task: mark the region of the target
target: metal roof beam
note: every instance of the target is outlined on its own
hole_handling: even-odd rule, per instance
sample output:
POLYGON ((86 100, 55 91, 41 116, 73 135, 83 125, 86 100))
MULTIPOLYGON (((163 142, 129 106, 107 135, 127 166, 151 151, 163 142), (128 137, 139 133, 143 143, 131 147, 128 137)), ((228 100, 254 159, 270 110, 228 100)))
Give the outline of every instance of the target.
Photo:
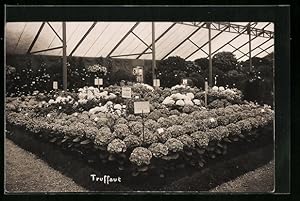
POLYGON ((110 57, 111 55, 120 45, 127 37, 134 29, 138 26, 139 22, 136 22, 134 26, 125 34, 122 38, 114 47, 106 57, 110 57))
POLYGON ((62 38, 61 38, 54 28, 53 28, 49 22, 46 23, 50 26, 50 27, 52 30, 60 40, 62 42, 63 42, 62 38))
MULTIPOLYGON (((186 57, 185 60, 192 56, 193 55, 200 50, 200 48, 202 48, 210 42, 208 41, 199 48, 191 53, 191 54, 186 57)), ((212 41, 221 34, 227 29, 230 27, 228 26, 226 27, 221 31, 213 37, 211 38, 211 42, 212 41)))
MULTIPOLYGON (((155 41, 155 43, 159 41, 165 34, 169 32, 169 30, 173 28, 176 24, 177 23, 173 23, 170 27, 167 27, 169 28, 165 30, 155 41)), ((145 55, 145 53, 152 45, 151 43, 150 47, 148 47, 135 59, 139 59, 144 53, 145 55)))
POLYGON ((62 46, 57 46, 59 47, 55 47, 47 49, 36 51, 30 53, 33 54, 43 52, 54 50, 59 49, 64 47, 62 46))
MULTIPOLYGON (((229 23, 213 22, 212 25, 211 29, 214 30, 219 30, 219 32, 222 28, 222 26, 229 26, 229 27, 225 32, 235 33, 239 33, 243 32, 243 34, 246 34, 242 31, 247 30, 247 25, 241 25, 229 23)), ((256 36, 258 36, 268 38, 273 37, 274 33, 274 32, 262 29, 258 29, 258 28, 251 27, 251 35, 256 36)), ((181 24, 197 27, 199 27, 199 26, 194 24, 194 23, 179 22, 181 24)))
POLYGON ((147 48, 151 49, 151 47, 143 40, 136 34, 132 31, 131 33, 137 38, 145 45, 146 45, 147 48))
POLYGON ((220 50, 231 43, 233 41, 239 37, 245 32, 247 31, 245 29, 244 31, 240 33, 233 38, 229 41, 220 47, 211 54, 213 55, 220 50))
POLYGON ((234 49, 238 51, 244 56, 250 57, 247 55, 250 53, 247 53, 247 54, 238 49, 229 43, 228 45, 229 45, 234 49))
POLYGON ((186 38, 181 42, 174 48, 161 59, 162 60, 169 56, 170 54, 178 48, 191 37, 202 28, 205 24, 204 22, 201 26, 197 26, 199 27, 195 30, 186 38))
MULTIPOLYGON (((255 48, 251 50, 252 52, 258 48, 265 44, 273 38, 269 38, 269 39, 265 41, 259 45, 255 47, 255 48)), ((245 56, 242 56, 237 59, 238 60, 239 60, 245 56)), ((246 53, 249 54, 249 53, 250 52, 246 53)))
MULTIPOLYGON (((141 53, 135 53, 131 54, 117 55, 111 56, 111 58, 119 57, 132 56, 140 55, 141 53)), ((152 54, 152 52, 146 52, 148 53, 143 53, 144 54, 152 54)))
MULTIPOLYGON (((259 35, 256 36, 250 39, 252 40, 248 41, 237 48, 238 49, 239 49, 243 47, 250 42, 257 38, 259 35)), ((265 27, 266 27, 271 23, 269 23, 263 27, 262 29, 263 31, 265 27)), ((232 53, 236 52, 238 50, 234 50, 232 53)), ((273 37, 268 38, 270 39, 273 37)), ((248 35, 248 34, 247 33, 247 35, 248 35)), ((253 51, 253 50, 252 49, 252 51, 253 51)))
POLYGON ((74 55, 73 54, 85 39, 95 26, 97 23, 98 22, 94 22, 84 35, 73 49, 69 55, 70 56, 74 55))
POLYGON ((40 27, 31 44, 28 50, 27 49, 27 54, 31 54, 30 53, 38 38, 45 24, 45 22, 43 22, 40 27))
POLYGON ((256 57, 260 54, 269 49, 273 46, 275 45, 273 44, 271 45, 260 52, 255 55, 254 57, 256 57))
POLYGON ((207 55, 209 54, 201 48, 195 43, 190 39, 187 40, 189 41, 195 46, 198 48, 207 55))

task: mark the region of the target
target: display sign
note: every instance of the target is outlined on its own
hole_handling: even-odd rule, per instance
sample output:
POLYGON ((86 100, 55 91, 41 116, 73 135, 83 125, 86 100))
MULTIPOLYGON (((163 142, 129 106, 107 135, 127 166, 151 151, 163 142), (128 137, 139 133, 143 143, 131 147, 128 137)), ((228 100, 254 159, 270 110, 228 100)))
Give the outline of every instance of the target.
POLYGON ((149 101, 145 101, 141 102, 134 102, 134 113, 137 114, 146 113, 150 113, 150 106, 149 101))
POLYGON ((153 86, 156 87, 160 87, 160 79, 153 79, 153 86))
POLYGON ((103 79, 101 78, 95 78, 94 81, 94 85, 99 86, 99 85, 103 85, 103 79))
POLYGON ((187 85, 188 84, 187 79, 183 79, 182 81, 183 85, 187 85))
POLYGON ((122 87, 122 98, 131 98, 131 88, 129 87, 122 87))
POLYGON ((53 81, 53 89, 58 89, 58 82, 57 81, 53 81))

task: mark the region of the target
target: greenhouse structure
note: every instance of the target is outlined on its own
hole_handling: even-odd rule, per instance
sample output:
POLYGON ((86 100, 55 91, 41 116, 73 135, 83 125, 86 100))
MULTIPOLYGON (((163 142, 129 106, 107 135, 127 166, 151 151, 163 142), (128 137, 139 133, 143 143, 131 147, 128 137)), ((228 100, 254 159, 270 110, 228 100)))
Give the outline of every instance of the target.
MULTIPOLYGON (((40 22, 7 22, 5 26, 5 48, 6 138, 19 147, 33 153, 46 162, 44 166, 55 169, 86 191, 210 191, 238 178, 246 178, 250 171, 267 167, 269 180, 273 182, 274 156, 274 134, 273 130, 274 114, 274 22, 222 22, 104 21, 88 21, 74 22, 42 21, 40 22)), ((269 188, 263 190, 271 192, 275 186, 264 181, 269 188)), ((6 167, 8 171, 15 168, 8 161, 6 167)), ((12 176, 7 176, 6 179, 9 183, 12 176)), ((29 183, 34 183, 33 178, 29 179, 29 183)), ((40 191, 34 188, 29 191, 40 191)), ((53 178, 57 176, 47 175, 53 178)))

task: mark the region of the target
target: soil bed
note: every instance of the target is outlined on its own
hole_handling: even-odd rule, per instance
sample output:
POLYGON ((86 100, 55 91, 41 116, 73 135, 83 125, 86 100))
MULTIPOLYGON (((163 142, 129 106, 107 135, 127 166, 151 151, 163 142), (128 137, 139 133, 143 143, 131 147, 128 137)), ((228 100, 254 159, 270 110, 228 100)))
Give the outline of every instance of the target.
MULTIPOLYGON (((273 159, 273 134, 272 129, 263 129, 258 132, 263 132, 253 141, 249 142, 240 140, 240 141, 228 144, 227 154, 218 156, 214 159, 206 158, 206 162, 203 168, 197 168, 189 165, 172 169, 165 170, 164 178, 160 176, 159 172, 150 172, 133 177, 126 168, 122 171, 118 170, 117 162, 108 162, 104 164, 95 159, 95 154, 83 154, 75 150, 63 149, 52 143, 44 141, 22 129, 8 126, 10 131, 6 136, 22 148, 35 154, 44 160, 52 167, 67 176, 72 178, 76 183, 91 191, 134 191, 138 190, 143 191, 207 191, 221 184, 231 180, 245 173, 253 170, 267 163, 273 159), (98 176, 110 175, 112 177, 122 177, 122 183, 110 183, 108 186, 100 182, 92 182, 90 175, 94 173, 98 176)), ((174 167, 178 161, 170 161, 174 167)), ((165 164, 156 169, 161 169, 165 168, 165 164)))

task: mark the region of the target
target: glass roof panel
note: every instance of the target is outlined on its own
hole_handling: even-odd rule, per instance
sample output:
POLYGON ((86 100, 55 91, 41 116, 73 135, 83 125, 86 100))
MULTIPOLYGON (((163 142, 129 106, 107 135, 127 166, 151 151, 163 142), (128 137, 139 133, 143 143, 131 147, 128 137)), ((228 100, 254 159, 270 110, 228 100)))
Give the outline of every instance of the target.
POLYGON ((182 45, 169 55, 170 56, 179 56, 183 58, 187 57, 189 54, 197 49, 198 49, 193 43, 188 40, 189 41, 184 42, 182 45))
POLYGON ((30 46, 42 23, 38 22, 29 22, 28 24, 27 22, 24 30, 22 34, 21 36, 20 34, 20 39, 18 44, 15 49, 15 54, 26 54, 30 46))
MULTIPOLYGON (((189 38, 191 41, 185 39, 198 27, 192 25, 192 22, 187 22, 191 25, 177 24, 173 27, 162 37, 156 43, 156 59, 161 59, 176 55, 192 60, 197 58, 206 57, 206 55, 202 50, 198 50, 197 46, 208 52, 208 30, 205 26, 189 38), (179 46, 178 46, 181 42, 185 42, 179 46)), ((116 45, 131 28, 137 22, 98 22, 93 29, 74 52, 73 56, 78 56, 97 57, 101 56, 106 57, 116 45)), ((6 52, 9 54, 25 54, 37 33, 42 22, 19 22, 15 23, 6 23, 6 52)), ((69 55, 94 22, 67 22, 67 54, 69 55)), ((46 23, 36 42, 31 51, 37 51, 62 46, 62 43, 47 23, 46 23)), ((146 50, 147 46, 131 33, 115 50, 111 55, 139 54, 146 50)), ((149 46, 153 40, 151 32, 152 28, 152 22, 139 22, 141 23, 132 31, 149 46)), ((223 32, 212 40, 212 52, 217 50, 237 35, 237 33, 223 32)), ((155 22, 156 39, 171 26, 174 22, 155 22)), ((237 48, 249 41, 248 35, 243 34, 230 43, 237 48)), ((50 22, 51 25, 62 38, 62 22, 50 22)), ((256 37, 252 42, 252 49, 254 49, 269 38, 256 37)), ((58 49, 36 54, 53 55, 62 55, 62 49, 58 49)), ((227 45, 218 51, 233 51, 234 54, 241 55, 242 53, 227 45)), ((268 22, 258 22, 254 28, 262 28, 268 24, 268 22)), ((240 51, 248 53, 248 43, 240 48, 240 51)), ((151 54, 141 55, 140 59, 151 59, 151 54)), ((273 31, 274 27, 273 22, 264 29, 273 31)), ((232 24, 239 24, 245 26, 249 22, 232 22, 232 24)), ((216 30, 212 30, 212 38, 221 32, 216 30)), ((201 26, 203 22, 199 22, 197 26, 201 26)), ((268 41, 263 47, 270 45, 268 41)), ((138 58, 138 55, 134 55, 130 57, 138 58)), ((152 52, 149 48, 148 52, 152 52)), ((274 49, 273 46, 270 50, 274 49)))
POLYGON ((171 51, 190 34, 196 29, 196 27, 178 24, 176 24, 173 29, 171 29, 168 33, 163 36, 161 40, 157 42, 156 46, 156 50, 157 52, 156 56, 158 60, 162 59, 164 57, 171 51))
POLYGON ((18 22, 13 22, 11 23, 7 23, 6 26, 6 52, 12 54, 16 54, 15 51, 21 35, 24 29, 25 31, 26 27, 26 23, 18 22))
POLYGON ((109 23, 103 22, 98 22, 93 29, 81 44, 77 49, 75 52, 74 56, 88 56, 89 51, 93 48, 93 46, 95 43, 102 35, 105 30, 109 25, 109 23))
MULTIPOLYGON (((106 57, 111 51, 118 43, 123 37, 132 27, 135 23, 136 22, 111 22, 110 26, 107 29, 103 35, 101 40, 99 40, 97 47, 99 47, 96 52, 96 57, 101 57, 99 56, 106 57)), ((112 55, 115 55, 115 52, 113 52, 112 55)))

